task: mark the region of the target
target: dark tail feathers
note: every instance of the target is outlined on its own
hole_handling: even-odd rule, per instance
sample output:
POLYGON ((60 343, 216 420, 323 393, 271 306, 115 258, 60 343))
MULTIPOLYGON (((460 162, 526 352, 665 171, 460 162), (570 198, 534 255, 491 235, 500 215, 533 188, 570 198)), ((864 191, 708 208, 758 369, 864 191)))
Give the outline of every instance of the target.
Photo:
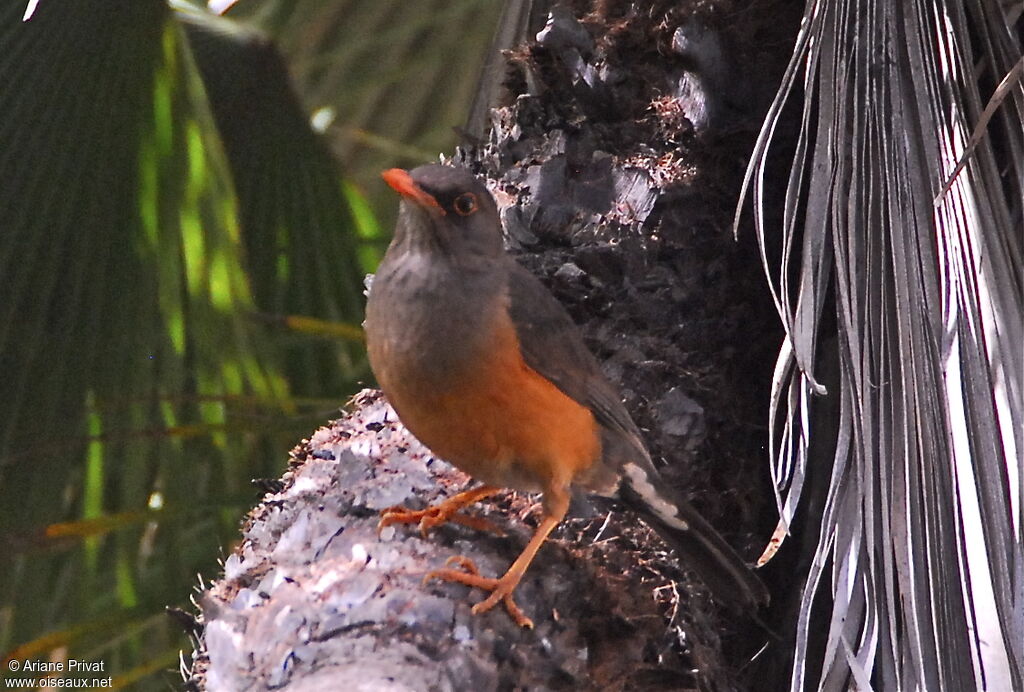
POLYGON ((684 565, 698 573, 716 599, 735 610, 742 611, 755 610, 769 602, 769 593, 761 580, 709 523, 686 502, 670 493, 655 473, 632 463, 627 463, 619 494, 621 500, 631 509, 635 511, 672 547, 677 551, 684 565))

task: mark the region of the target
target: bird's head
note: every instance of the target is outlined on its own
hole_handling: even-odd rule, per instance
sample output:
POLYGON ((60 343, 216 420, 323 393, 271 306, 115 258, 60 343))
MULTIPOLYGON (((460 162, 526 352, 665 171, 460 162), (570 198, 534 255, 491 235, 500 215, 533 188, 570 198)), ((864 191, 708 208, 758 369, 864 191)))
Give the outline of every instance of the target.
POLYGON ((453 257, 496 257, 504 253, 497 209, 492 196, 482 182, 466 169, 432 164, 418 167, 410 171, 392 169, 382 172, 383 179, 402 196, 400 211, 395 233, 396 242, 443 253, 453 257))

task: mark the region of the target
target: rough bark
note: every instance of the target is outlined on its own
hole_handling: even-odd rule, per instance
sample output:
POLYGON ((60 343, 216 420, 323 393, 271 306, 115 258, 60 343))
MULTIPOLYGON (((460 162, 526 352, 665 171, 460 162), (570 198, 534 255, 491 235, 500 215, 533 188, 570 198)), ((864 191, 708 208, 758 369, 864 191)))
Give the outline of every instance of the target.
MULTIPOLYGON (((465 146, 454 158, 487 178, 502 210, 510 247, 565 303, 626 400, 667 480, 682 489, 736 547, 753 561, 773 528, 771 489, 765 471, 764 405, 779 333, 752 238, 734 243, 731 224, 742 169, 760 115, 791 45, 795 15, 776 12, 782 4, 713 2, 577 2, 555 11, 536 41, 511 53, 507 101, 493 112, 490 140, 465 146)), ((250 517, 242 543, 225 564, 225 576, 200 598, 204 633, 192 680, 205 689, 638 689, 759 689, 742 672, 770 636, 748 616, 729 618, 712 604, 704 589, 635 518, 581 504, 541 554, 517 592, 520 604, 538 625, 535 631, 518 630, 501 610, 472 618, 468 607, 482 596, 451 584, 420 585, 423 575, 453 554, 468 555, 488 574, 500 575, 522 547, 536 516, 531 498, 508 493, 482 511, 510 533, 504 539, 459 527, 445 527, 426 540, 405 526, 376 535, 377 512, 398 503, 426 504, 461 490, 469 479, 438 461, 407 435, 381 401, 367 394, 356 400, 353 412, 296 448, 283 491, 266 496, 250 517)))
POLYGON ((225 561, 223 577, 201 596, 204 650, 193 673, 199 687, 212 690, 302 690, 625 689, 691 686, 681 658, 669 651, 653 656, 663 645, 662 613, 651 593, 661 578, 624 559, 616 541, 595 536, 602 523, 582 518, 562 534, 568 538, 546 545, 517 592, 518 601, 537 623, 533 631, 519 629, 501 608, 474 618, 468 607, 482 596, 461 586, 436 582, 423 585, 423 576, 456 554, 472 558, 484 573, 500 574, 522 547, 539 512, 529 497, 507 494, 476 512, 509 532, 505 537, 448 524, 423 538, 416 527, 395 526, 376 532, 380 511, 394 505, 435 503, 471 485, 470 478, 436 458, 405 431, 381 396, 369 390, 355 398, 352 414, 322 429, 294 450, 282 490, 267 495, 249 517, 240 547, 225 561))

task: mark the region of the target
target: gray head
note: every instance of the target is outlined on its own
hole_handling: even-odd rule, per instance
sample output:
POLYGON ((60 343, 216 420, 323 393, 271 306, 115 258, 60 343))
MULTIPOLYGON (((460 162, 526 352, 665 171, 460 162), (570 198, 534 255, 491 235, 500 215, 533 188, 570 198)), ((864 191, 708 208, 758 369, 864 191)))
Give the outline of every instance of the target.
POLYGON ((382 174, 383 179, 402 196, 400 211, 392 247, 396 249, 415 249, 444 255, 454 259, 489 258, 497 257, 504 253, 497 209, 492 196, 480 180, 466 169, 432 164, 418 167, 408 172, 401 169, 390 169, 382 174))

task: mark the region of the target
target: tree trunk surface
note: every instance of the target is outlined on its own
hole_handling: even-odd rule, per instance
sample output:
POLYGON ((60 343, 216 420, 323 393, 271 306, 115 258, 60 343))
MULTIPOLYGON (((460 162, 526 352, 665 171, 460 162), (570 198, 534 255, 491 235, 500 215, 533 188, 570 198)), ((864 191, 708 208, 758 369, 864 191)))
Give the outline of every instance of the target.
MULTIPOLYGON (((791 49, 801 8, 783 2, 674 2, 576 2, 554 7, 545 26, 529 28, 529 41, 509 52, 506 91, 486 141, 469 142, 452 158, 486 178, 502 212, 509 248, 565 304, 626 401, 667 481, 683 492, 751 563, 775 528, 774 498, 766 469, 768 387, 781 335, 752 234, 733 239, 732 222, 742 173, 758 127, 791 49)), ((730 615, 714 606, 705 588, 636 517, 581 500, 541 551, 515 595, 537 628, 520 630, 500 607, 476 617, 469 610, 482 592, 422 578, 456 554, 472 558, 485 576, 500 576, 526 543, 540 513, 536 497, 509 492, 470 510, 506 530, 507 536, 446 524, 423 539, 414 525, 376 530, 380 511, 395 505, 426 506, 467 488, 471 480, 432 455, 406 432, 380 395, 367 390, 354 399, 349 413, 297 447, 282 483, 251 512, 238 547, 225 562, 224 575, 199 597, 201 632, 189 681, 195 688, 213 690, 600 690, 775 689, 772 680, 751 680, 751 660, 774 639, 750 614, 730 615)), ((784 583, 786 575, 767 573, 768 585, 784 583)))

